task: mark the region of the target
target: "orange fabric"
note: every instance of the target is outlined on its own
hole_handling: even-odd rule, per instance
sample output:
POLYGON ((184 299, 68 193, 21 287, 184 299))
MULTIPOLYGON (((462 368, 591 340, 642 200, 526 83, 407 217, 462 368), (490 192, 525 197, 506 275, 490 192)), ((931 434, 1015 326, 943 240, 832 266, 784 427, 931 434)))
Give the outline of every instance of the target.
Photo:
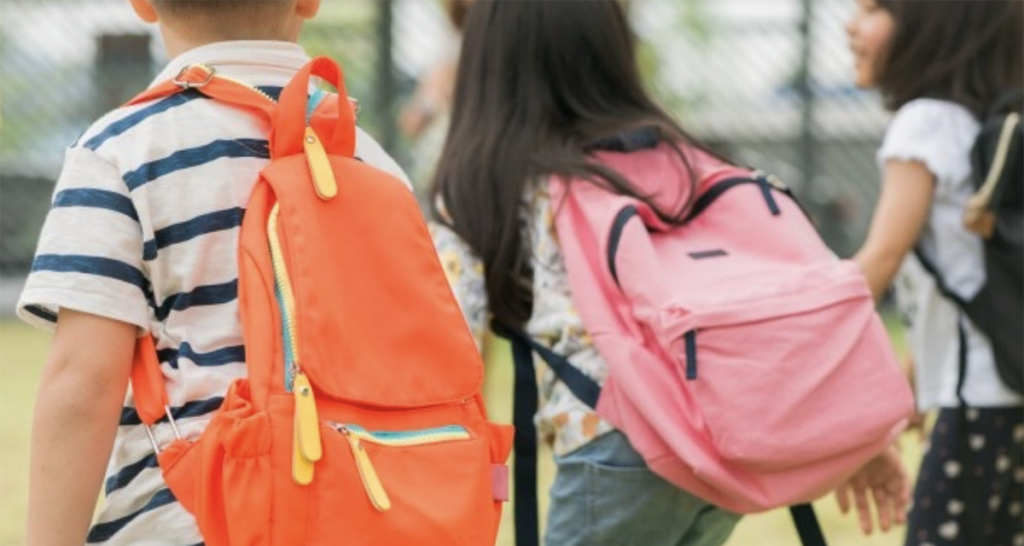
POLYGON ((131 372, 131 382, 134 398, 143 400, 136 402, 138 415, 145 425, 152 425, 165 416, 165 408, 168 404, 168 396, 163 384, 163 379, 157 359, 153 340, 151 336, 145 335, 137 339, 135 350, 133 365, 131 372))
MULTIPOLYGON (((354 113, 347 101, 333 101, 318 110, 311 123, 325 144, 339 194, 328 201, 317 197, 302 148, 308 78, 319 75, 345 93, 340 69, 330 60, 316 59, 292 80, 272 113, 272 162, 261 174, 241 228, 239 297, 249 376, 231 385, 222 407, 198 441, 179 440, 167 447, 158 457, 169 487, 185 508, 195 515, 206 544, 213 546, 260 545, 493 545, 502 507, 492 491, 492 464, 504 464, 512 445, 512 427, 488 422, 482 408, 482 361, 443 274, 416 200, 400 181, 354 159, 354 113), (267 231, 268 216, 275 205, 280 206, 278 233, 295 297, 299 365, 310 381, 318 415, 323 456, 316 464, 312 484, 303 487, 292 479, 296 395, 287 391, 282 329, 267 231), (463 427, 469 438, 410 444, 364 441, 358 444, 387 494, 391 509, 379 510, 371 500, 349 436, 335 428, 336 423, 397 435, 416 443, 423 436, 408 432, 463 427)), ((199 90, 232 102, 234 91, 215 78, 199 90)), ((158 400, 150 379, 137 394, 140 407, 158 400)), ((157 366, 155 356, 139 356, 136 368, 157 366)))

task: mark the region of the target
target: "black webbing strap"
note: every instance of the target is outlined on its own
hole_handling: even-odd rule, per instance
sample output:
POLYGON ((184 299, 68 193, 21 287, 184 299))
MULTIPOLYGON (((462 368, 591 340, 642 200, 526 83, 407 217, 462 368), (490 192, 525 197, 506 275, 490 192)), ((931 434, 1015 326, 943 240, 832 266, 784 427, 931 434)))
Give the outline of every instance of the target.
POLYGON ((539 531, 537 488, 537 433, 534 422, 534 416, 538 407, 538 394, 531 347, 521 341, 510 337, 515 367, 513 420, 514 430, 514 515, 516 546, 540 546, 539 531))
POLYGON ((789 510, 799 535, 801 542, 804 546, 827 546, 824 536, 812 505, 810 503, 791 506, 789 510))
POLYGON ((968 304, 964 299, 952 291, 942 275, 934 263, 925 254, 920 246, 914 248, 914 253, 920 264, 923 268, 934 280, 936 284, 936 289, 946 298, 956 304, 961 310, 968 304))
POLYGON ((580 400, 592 407, 596 406, 600 391, 600 386, 569 363, 566 359, 521 333, 495 324, 491 325, 496 334, 508 340, 511 345, 515 369, 513 423, 515 429, 514 442, 514 517, 516 546, 539 546, 540 540, 537 492, 537 435, 534 419, 538 406, 538 394, 533 356, 534 351, 541 355, 557 375, 580 400))
MULTIPOLYGON (((570 363, 568 359, 558 354, 524 334, 495 324, 493 328, 496 334, 511 341, 514 348, 518 345, 522 346, 523 354, 530 358, 530 367, 532 370, 532 351, 540 355, 556 375, 569 389, 576 397, 592 409, 596 408, 601 389, 599 384, 570 363)), ((519 357, 514 349, 514 356, 519 357)), ((517 363, 517 371, 520 365, 517 363)))

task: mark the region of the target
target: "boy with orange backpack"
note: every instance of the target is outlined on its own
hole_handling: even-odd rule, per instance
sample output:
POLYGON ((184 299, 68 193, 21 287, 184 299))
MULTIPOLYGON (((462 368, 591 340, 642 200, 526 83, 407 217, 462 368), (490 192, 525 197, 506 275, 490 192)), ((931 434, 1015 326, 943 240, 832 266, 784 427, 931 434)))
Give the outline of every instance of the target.
POLYGON ((308 99, 311 76, 323 77, 346 96, 339 68, 324 58, 312 62, 295 42, 304 21, 316 15, 320 0, 130 0, 140 19, 159 25, 172 60, 146 92, 94 124, 70 149, 18 310, 24 320, 56 331, 41 383, 33 430, 27 543, 31 545, 130 544, 244 544, 408 543, 411 535, 436 538, 435 543, 482 544, 494 542, 510 431, 484 421, 479 391, 481 364, 443 275, 404 175, 374 141, 354 127, 354 107, 317 89, 308 99), (89 524, 101 484, 107 500, 91 530, 89 524), (455 494, 461 512, 437 498, 455 494), (388 210, 388 223, 373 222, 380 210, 388 210))

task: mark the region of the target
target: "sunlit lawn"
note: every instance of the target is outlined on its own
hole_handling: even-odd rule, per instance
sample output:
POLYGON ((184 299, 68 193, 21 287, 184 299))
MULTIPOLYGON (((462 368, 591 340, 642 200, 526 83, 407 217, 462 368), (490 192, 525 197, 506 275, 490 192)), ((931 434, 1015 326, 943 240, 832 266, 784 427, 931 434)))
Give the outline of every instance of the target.
MULTIPOLYGON (((47 335, 14 322, 1 322, 0 327, 0 503, 0 546, 20 546, 23 542, 23 528, 27 482, 28 442, 31 415, 40 368, 46 351, 47 335)), ((797 546, 799 542, 789 517, 785 510, 744 518, 727 546, 797 546)), ((894 546, 902 544, 902 529, 889 534, 863 537, 857 529, 853 517, 840 517, 834 499, 825 497, 815 505, 831 546, 894 546)), ((489 365, 486 393, 492 416, 496 420, 508 422, 511 414, 511 367, 505 346, 495 343, 488 349, 489 365)), ((906 437, 903 442, 906 462, 914 470, 921 454, 917 441, 906 437)), ((547 453, 541 453, 540 490, 545 492, 554 472, 547 453)), ((511 510, 506 510, 498 545, 513 546, 511 523, 511 510)), ((542 508, 547 505, 543 492, 539 497, 542 508)))

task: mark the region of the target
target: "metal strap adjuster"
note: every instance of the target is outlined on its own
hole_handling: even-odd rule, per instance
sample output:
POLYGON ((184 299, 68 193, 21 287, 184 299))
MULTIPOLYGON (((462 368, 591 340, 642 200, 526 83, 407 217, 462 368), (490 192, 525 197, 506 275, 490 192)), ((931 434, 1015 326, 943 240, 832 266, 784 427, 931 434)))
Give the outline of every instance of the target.
POLYGON ((182 68, 172 82, 186 90, 204 87, 206 85, 212 80, 216 71, 214 67, 203 65, 189 65, 182 68), (203 81, 197 82, 191 82, 184 79, 187 73, 194 68, 202 70, 206 72, 206 77, 203 81))
MULTIPOLYGON (((165 413, 176 440, 181 440, 181 435, 169 406, 165 406, 165 413)), ((159 454, 161 451, 151 426, 147 424, 143 423, 143 425, 146 431, 152 446, 153 446, 155 454, 159 454)))

